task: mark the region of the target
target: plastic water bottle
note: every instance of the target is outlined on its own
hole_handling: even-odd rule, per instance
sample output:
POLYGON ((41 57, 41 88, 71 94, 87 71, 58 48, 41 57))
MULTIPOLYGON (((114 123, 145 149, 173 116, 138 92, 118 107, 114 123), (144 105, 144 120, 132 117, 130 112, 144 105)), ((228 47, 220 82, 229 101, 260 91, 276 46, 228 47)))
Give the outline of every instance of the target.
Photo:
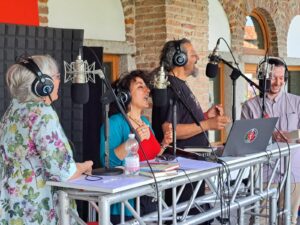
POLYGON ((133 133, 129 134, 129 137, 125 144, 125 148, 128 154, 127 155, 125 159, 125 174, 128 175, 139 175, 140 167, 139 157, 138 153, 139 145, 136 139, 135 138, 135 134, 131 134, 133 133))

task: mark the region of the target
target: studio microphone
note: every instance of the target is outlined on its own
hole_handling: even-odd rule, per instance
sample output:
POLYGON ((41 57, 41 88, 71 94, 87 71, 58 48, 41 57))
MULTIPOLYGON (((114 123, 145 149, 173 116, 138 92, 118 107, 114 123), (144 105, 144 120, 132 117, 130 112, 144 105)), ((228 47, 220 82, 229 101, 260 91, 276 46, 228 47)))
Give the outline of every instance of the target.
POLYGON ((260 86, 261 90, 264 90, 264 93, 262 93, 261 91, 260 94, 261 99, 263 96, 263 94, 270 91, 271 85, 271 74, 273 70, 274 66, 275 65, 270 65, 268 62, 268 60, 264 60, 266 61, 258 68, 258 72, 257 77, 259 81, 259 88, 260 86))
POLYGON ((169 84, 168 78, 165 73, 164 68, 164 66, 162 65, 157 75, 155 76, 153 81, 152 82, 153 87, 152 92, 153 105, 159 107, 167 105, 168 101, 167 100, 167 87, 169 84))
POLYGON ((219 55, 218 57, 217 52, 219 47, 220 41, 220 37, 217 41, 215 48, 214 48, 212 53, 208 56, 209 60, 206 67, 206 76, 210 78, 213 78, 217 76, 218 72, 218 64, 220 60, 219 55))
POLYGON ((88 102, 89 98, 89 87, 87 81, 88 83, 86 76, 86 70, 84 62, 81 57, 81 55, 78 55, 74 65, 74 75, 71 86, 71 95, 72 101, 73 101, 78 104, 84 104, 88 102))
POLYGON ((95 70, 95 63, 89 65, 87 61, 82 60, 82 58, 80 52, 75 61, 76 62, 71 62, 70 64, 64 61, 64 66, 65 76, 64 83, 66 83, 70 80, 72 82, 71 87, 71 95, 72 101, 78 104, 85 104, 88 102, 89 98, 89 86, 88 82, 90 81, 94 84, 96 82, 95 77, 95 75, 99 75, 102 80, 104 77, 103 71, 101 69, 95 70))

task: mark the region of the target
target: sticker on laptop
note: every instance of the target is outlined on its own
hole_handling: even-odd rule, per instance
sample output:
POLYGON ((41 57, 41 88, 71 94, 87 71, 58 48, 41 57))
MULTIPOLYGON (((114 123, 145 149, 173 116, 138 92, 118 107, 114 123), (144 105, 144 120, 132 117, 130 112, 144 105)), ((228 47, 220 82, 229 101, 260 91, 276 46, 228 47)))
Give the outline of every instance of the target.
POLYGON ((255 128, 253 128, 248 131, 246 133, 244 137, 244 142, 247 143, 253 143, 256 138, 257 138, 258 134, 258 130, 255 128))

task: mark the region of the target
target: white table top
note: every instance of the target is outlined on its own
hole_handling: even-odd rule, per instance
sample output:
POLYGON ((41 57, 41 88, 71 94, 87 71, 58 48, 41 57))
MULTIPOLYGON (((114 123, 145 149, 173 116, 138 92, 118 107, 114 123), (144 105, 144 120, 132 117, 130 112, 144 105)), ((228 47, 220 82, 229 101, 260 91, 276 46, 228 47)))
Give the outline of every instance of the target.
MULTIPOLYGON (((77 179, 72 180, 63 182, 47 181, 47 185, 59 187, 71 188, 78 189, 82 189, 88 191, 94 191, 108 193, 114 193, 126 190, 144 185, 153 183, 153 178, 142 176, 127 176, 123 174, 122 175, 110 176, 100 176, 104 179, 100 180, 90 181, 85 179, 86 176, 84 175, 77 179)), ((184 169, 186 173, 190 173, 208 170, 209 169, 220 167, 221 165, 216 163, 196 160, 188 159, 180 157, 177 157, 177 161, 178 161, 180 165, 180 169, 184 169)), ((157 182, 158 181, 169 179, 172 177, 180 176, 184 176, 186 174, 183 172, 179 172, 178 175, 167 176, 163 177, 156 178, 157 182)))
MULTIPOLYGON (((142 176, 128 176, 124 175, 108 176, 100 176, 104 179, 95 181, 89 181, 85 179, 86 176, 84 175, 77 179, 69 181, 61 182, 51 181, 47 181, 47 185, 58 187, 81 189, 87 191, 93 191, 107 193, 114 193, 149 184, 153 183, 153 178, 142 176)), ((220 167, 222 165, 216 163, 197 160, 188 159, 180 157, 177 157, 181 169, 185 170, 185 172, 180 172, 176 175, 169 176, 156 178, 157 181, 160 181, 172 178, 178 176, 185 176, 185 173, 189 174, 196 171, 198 172, 220 167)), ((278 149, 278 145, 280 150, 285 150, 288 148, 286 143, 279 143, 279 145, 275 144, 268 146, 267 150, 260 153, 253 154, 242 157, 221 157, 228 165, 238 163, 242 161, 250 160, 258 157, 263 156, 267 153, 270 154, 278 149)), ((290 144, 290 149, 300 146, 300 144, 290 144)))

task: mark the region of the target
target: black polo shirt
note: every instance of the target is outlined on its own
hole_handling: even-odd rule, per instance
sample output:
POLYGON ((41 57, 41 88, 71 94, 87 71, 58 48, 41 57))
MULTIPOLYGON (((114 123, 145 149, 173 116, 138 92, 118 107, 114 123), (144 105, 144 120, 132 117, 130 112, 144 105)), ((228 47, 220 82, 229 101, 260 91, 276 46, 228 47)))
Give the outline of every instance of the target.
MULTIPOLYGON (((181 101, 184 101, 191 111, 198 122, 204 120, 204 115, 201 107, 195 96, 187 85, 186 82, 174 76, 170 75, 168 77, 170 84, 168 88, 168 105, 161 107, 154 106, 152 112, 152 126, 154 130, 157 139, 161 142, 163 138, 163 134, 161 126, 165 121, 172 123, 172 114, 173 116, 172 107, 172 102, 174 102, 174 98, 177 108, 177 124, 187 124, 194 123, 193 119, 189 112, 181 101), (173 93, 176 92, 177 94, 173 93), (173 99, 173 101, 170 100, 173 99)), ((203 132, 199 134, 187 139, 181 140, 177 140, 177 145, 179 148, 190 147, 208 146, 208 140, 203 132)))

